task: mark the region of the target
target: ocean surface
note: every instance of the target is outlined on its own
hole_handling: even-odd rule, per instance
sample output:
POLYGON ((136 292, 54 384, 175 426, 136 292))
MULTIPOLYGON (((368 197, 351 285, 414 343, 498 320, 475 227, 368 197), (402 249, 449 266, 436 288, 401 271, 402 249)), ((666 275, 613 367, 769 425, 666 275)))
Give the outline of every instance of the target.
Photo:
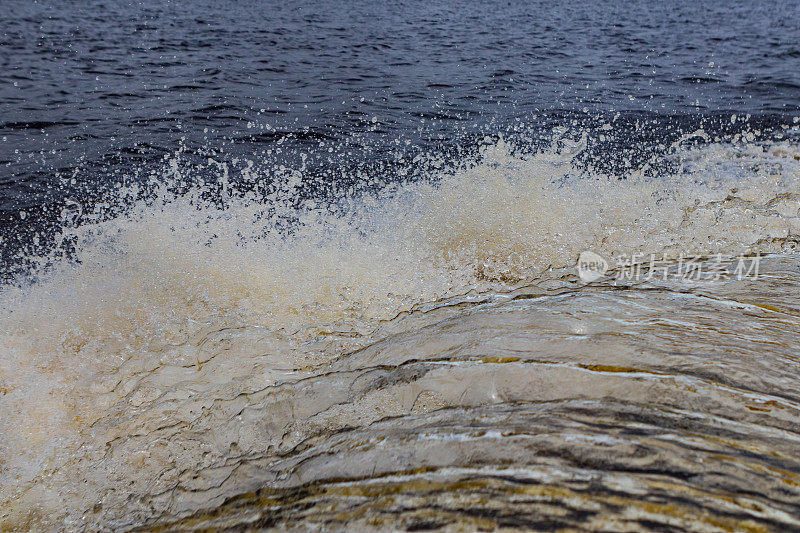
POLYGON ((800 529, 800 1, 465 2, 45 1, 1 0, 0 5, 0 531, 400 530, 783 531, 800 529))

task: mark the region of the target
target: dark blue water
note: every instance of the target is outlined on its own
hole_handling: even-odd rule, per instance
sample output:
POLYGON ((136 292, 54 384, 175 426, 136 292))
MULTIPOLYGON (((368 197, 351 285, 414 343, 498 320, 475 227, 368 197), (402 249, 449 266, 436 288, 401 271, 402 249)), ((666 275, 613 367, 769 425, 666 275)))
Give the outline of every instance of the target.
POLYGON ((717 118, 716 125, 727 125, 730 114, 751 115, 747 124, 772 129, 791 122, 800 111, 800 4, 796 2, 723 2, 711 5, 695 2, 582 2, 569 5, 555 2, 332 2, 92 1, 36 2, 3 0, 0 12, 0 227, 7 243, 18 238, 42 212, 57 211, 60 201, 148 171, 177 150, 228 161, 236 157, 279 160, 304 151, 317 156, 317 166, 339 166, 368 159, 381 160, 396 147, 447 151, 485 133, 498 134, 520 125, 542 131, 599 117, 615 117, 629 126, 643 119, 653 120, 649 130, 600 150, 601 160, 625 146, 675 135, 717 118))

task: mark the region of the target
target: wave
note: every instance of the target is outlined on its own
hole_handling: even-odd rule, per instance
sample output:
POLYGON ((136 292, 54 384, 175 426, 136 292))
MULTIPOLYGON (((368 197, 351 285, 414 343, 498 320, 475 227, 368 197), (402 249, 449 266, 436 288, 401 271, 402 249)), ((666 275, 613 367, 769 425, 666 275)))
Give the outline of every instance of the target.
POLYGON ((126 495, 139 494, 137 521, 165 512, 198 507, 189 496, 175 509, 158 475, 176 461, 184 465, 178 472, 208 472, 204 454, 218 445, 227 459, 258 449, 258 436, 244 437, 248 429, 239 426, 231 443, 232 419, 248 416, 245 404, 239 414, 207 423, 206 441, 190 439, 192 417, 258 390, 316 375, 342 357, 386 336, 400 317, 442 302, 481 300, 483 294, 501 294, 550 279, 578 283, 573 266, 580 252, 590 250, 607 257, 625 253, 696 254, 774 252, 795 253, 800 229, 800 146, 794 141, 755 142, 747 138, 687 146, 701 131, 675 144, 667 157, 642 165, 621 178, 576 163, 586 137, 527 152, 501 140, 482 145, 476 157, 443 166, 426 179, 397 183, 378 183, 358 194, 347 188, 324 200, 301 196, 305 177, 302 171, 257 174, 249 164, 246 181, 273 180, 269 194, 234 194, 226 164, 213 162, 220 174, 213 185, 181 188, 177 159, 144 196, 138 188, 119 189, 112 216, 90 216, 76 203, 68 204, 54 251, 27 259, 38 265, 26 279, 5 285, 0 292, 0 504, 0 516, 13 529, 45 524, 55 516, 78 529, 94 506, 89 521, 105 516, 100 500, 124 501, 126 495), (133 435, 174 426, 172 437, 161 437, 159 452, 135 449, 133 435), (84 487, 70 480, 87 479, 84 487))

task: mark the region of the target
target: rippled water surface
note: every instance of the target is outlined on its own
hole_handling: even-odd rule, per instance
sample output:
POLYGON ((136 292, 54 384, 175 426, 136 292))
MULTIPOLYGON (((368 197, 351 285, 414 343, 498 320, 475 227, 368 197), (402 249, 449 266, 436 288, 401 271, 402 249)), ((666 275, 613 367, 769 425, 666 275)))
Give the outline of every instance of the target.
POLYGON ((38 2, 8 0, 0 16, 0 531, 401 530, 800 531, 800 14, 797 2, 730 2, 710 7, 687 2, 479 3, 380 3, 38 2), (610 262, 603 276, 587 284, 575 261, 588 250, 610 262), (694 260, 714 276, 687 275, 686 258, 694 260), (638 275, 614 258, 639 257, 638 275), (744 260, 758 269, 735 275, 744 260))

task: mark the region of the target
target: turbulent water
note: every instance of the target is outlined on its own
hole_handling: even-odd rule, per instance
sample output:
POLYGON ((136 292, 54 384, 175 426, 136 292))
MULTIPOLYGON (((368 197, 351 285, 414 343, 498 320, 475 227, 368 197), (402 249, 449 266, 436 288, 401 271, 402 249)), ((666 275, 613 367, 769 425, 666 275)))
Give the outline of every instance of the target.
POLYGON ((800 96, 797 5, 760 3, 712 7, 585 3, 572 11, 548 5, 438 6, 238 5, 227 10, 198 1, 176 4, 21 4, 1 15, 3 64, 0 197, 0 531, 205 530, 447 530, 800 531, 800 96), (609 268, 590 280, 576 263, 585 251, 600 254, 609 268))

